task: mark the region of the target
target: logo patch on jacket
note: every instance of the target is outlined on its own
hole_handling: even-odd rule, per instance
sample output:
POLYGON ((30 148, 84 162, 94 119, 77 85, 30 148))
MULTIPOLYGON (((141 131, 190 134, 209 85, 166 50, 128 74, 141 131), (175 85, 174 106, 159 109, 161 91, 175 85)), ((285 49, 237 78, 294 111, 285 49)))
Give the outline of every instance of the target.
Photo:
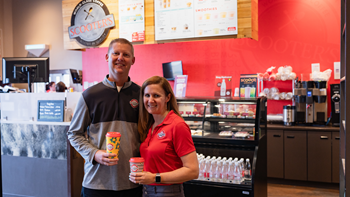
POLYGON ((130 105, 134 108, 138 107, 139 104, 137 100, 136 99, 132 99, 130 102, 130 105))
POLYGON ((158 139, 162 139, 165 138, 166 135, 164 131, 163 130, 159 133, 158 134, 158 139))

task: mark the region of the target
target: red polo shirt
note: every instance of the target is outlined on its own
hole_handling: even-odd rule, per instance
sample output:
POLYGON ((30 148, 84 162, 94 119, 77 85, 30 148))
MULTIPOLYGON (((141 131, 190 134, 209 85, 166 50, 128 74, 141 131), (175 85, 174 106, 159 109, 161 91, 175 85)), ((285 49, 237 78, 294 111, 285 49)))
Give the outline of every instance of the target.
MULTIPOLYGON (((166 117, 160 125, 156 126, 152 134, 151 127, 148 133, 147 137, 140 147, 140 151, 141 155, 145 160, 144 165, 144 171, 148 171, 152 173, 160 173, 172 171, 183 167, 183 164, 180 157, 181 157, 195 151, 195 149, 192 138, 190 130, 188 126, 183 119, 176 114, 171 110, 166 117)), ((153 185, 165 185, 163 184, 150 184, 153 185)))

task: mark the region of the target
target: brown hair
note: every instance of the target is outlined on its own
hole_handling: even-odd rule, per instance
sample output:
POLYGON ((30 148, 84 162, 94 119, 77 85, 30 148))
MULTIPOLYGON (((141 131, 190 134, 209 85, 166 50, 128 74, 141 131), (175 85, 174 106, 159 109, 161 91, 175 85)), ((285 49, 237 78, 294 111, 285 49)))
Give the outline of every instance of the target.
POLYGON ((141 104, 139 106, 139 114, 138 127, 138 131, 140 135, 141 142, 143 142, 147 136, 149 130, 154 122, 154 120, 152 114, 148 113, 143 103, 144 103, 143 98, 145 88, 149 85, 156 84, 160 85, 164 91, 166 96, 170 94, 170 99, 167 104, 167 110, 169 111, 174 110, 172 111, 180 117, 182 116, 179 113, 178 108, 177 101, 173 92, 171 86, 167 80, 163 77, 157 76, 153 76, 146 80, 143 84, 141 88, 140 94, 140 98, 139 100, 141 104))
POLYGON ((112 46, 114 43, 127 44, 131 47, 132 57, 134 57, 134 48, 131 42, 126 39, 122 38, 116 38, 118 39, 113 39, 110 43, 108 49, 108 55, 109 53, 112 48, 112 46))
POLYGON ((67 89, 65 85, 62 81, 61 81, 57 83, 56 86, 56 92, 65 92, 66 88, 67 89))

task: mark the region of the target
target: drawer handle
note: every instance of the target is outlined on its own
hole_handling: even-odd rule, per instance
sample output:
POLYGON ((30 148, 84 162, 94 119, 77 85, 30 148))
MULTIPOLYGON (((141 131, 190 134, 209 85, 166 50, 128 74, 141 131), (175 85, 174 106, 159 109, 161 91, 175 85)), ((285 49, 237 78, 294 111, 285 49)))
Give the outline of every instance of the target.
POLYGON ((341 138, 339 137, 335 137, 336 140, 339 140, 341 138))
POLYGON ((321 136, 320 139, 328 139, 328 136, 321 136))
POLYGON ((296 136, 287 136, 287 138, 294 138, 296 136))
POLYGON ((281 137, 281 135, 273 135, 273 137, 281 137))

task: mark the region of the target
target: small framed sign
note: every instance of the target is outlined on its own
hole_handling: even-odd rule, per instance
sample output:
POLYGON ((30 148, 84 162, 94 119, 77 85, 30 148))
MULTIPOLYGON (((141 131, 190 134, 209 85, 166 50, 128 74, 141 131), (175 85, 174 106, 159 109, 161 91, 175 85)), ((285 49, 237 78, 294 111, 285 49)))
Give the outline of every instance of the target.
POLYGON ((38 121, 55 122, 63 122, 64 120, 64 100, 38 100, 38 121))

